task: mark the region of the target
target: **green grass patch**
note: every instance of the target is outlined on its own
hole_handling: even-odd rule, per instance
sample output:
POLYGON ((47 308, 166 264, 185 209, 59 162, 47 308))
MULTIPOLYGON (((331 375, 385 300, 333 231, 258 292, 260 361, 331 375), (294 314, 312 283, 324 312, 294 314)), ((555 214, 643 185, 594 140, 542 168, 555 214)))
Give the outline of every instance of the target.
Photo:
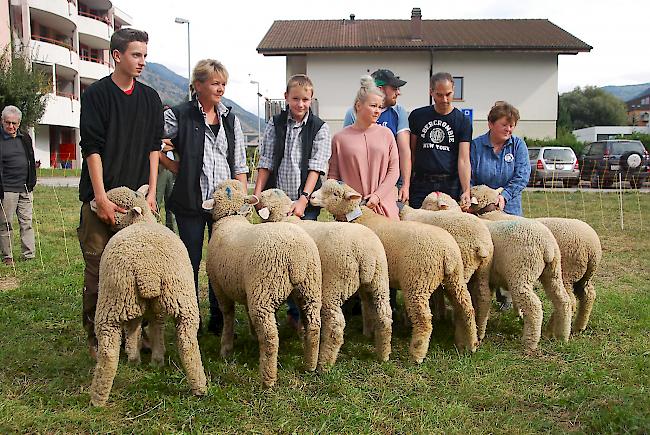
MULTIPOLYGON (((615 194, 543 192, 524 193, 523 203, 527 216, 572 216, 588 221, 600 235, 605 254, 596 280, 597 300, 587 331, 565 343, 542 338, 539 357, 524 356, 520 342, 521 323, 512 312, 492 312, 484 342, 473 356, 458 355, 453 346, 451 324, 436 322, 427 359, 419 367, 407 361, 409 330, 395 324, 391 361, 382 364, 374 360, 372 342, 362 335, 360 318, 349 318, 344 343, 338 362, 331 371, 320 375, 303 372, 301 343, 285 324, 284 308, 278 314, 280 326, 279 384, 268 391, 259 386, 258 349, 239 306, 234 356, 226 362, 219 357, 219 339, 210 335, 199 338, 203 361, 209 381, 209 395, 200 399, 192 397, 179 361, 171 322, 167 328, 168 363, 160 370, 145 365, 133 367, 122 357, 107 408, 90 408, 88 391, 94 365, 88 355, 81 320, 81 294, 83 263, 76 236, 79 212, 76 189, 37 187, 34 197, 39 259, 31 262, 17 262, 15 270, 0 264, 0 428, 0 432, 57 433, 103 432, 156 433, 168 432, 215 433, 429 433, 433 432, 502 433, 565 432, 647 433, 650 427, 650 283, 650 258, 646 235, 650 226, 650 195, 628 193, 623 196, 623 230, 620 224, 620 201, 615 194)), ((203 270, 201 276, 203 302, 208 281, 203 270)), ((18 259, 19 239, 14 234, 15 255, 18 259)), ((207 304, 201 304, 203 319, 207 319, 207 304)), ((545 316, 551 307, 545 300, 545 316)))

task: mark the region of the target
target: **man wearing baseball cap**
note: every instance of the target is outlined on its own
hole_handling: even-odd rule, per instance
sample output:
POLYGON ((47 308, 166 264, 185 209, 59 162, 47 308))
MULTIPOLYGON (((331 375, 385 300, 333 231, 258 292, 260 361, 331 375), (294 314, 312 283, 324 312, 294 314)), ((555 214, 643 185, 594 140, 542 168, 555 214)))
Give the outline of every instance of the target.
MULTIPOLYGON (((405 109, 401 105, 397 104, 397 99, 400 94, 400 88, 408 82, 401 79, 388 69, 379 69, 371 74, 375 81, 375 84, 381 89, 385 96, 383 110, 377 121, 377 123, 390 129, 394 134, 398 147, 400 172, 398 199, 403 202, 408 201, 411 172, 410 131, 408 121, 408 115, 405 109)), ((351 125, 355 122, 355 114, 352 107, 346 113, 344 120, 344 127, 351 125)))

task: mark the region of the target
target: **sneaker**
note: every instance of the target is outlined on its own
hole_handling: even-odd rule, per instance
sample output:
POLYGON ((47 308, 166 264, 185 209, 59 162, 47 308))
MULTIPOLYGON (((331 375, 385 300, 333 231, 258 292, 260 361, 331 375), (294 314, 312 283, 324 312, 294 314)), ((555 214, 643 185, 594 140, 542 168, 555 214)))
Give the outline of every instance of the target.
POLYGON ((7 258, 3 258, 2 261, 5 265, 12 266, 15 264, 13 258, 9 257, 5 257, 7 258))

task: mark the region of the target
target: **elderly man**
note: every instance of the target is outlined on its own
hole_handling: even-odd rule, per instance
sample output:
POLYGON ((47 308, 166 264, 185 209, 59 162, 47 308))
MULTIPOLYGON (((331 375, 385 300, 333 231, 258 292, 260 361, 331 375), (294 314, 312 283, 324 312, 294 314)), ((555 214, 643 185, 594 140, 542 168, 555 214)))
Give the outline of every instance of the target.
POLYGON ((14 261, 11 247, 12 229, 12 222, 15 215, 17 215, 19 224, 22 248, 22 259, 29 260, 35 258, 35 241, 32 223, 32 192, 36 183, 36 175, 34 153, 30 136, 19 131, 22 116, 22 112, 15 106, 6 106, 2 111, 1 117, 2 127, 0 142, 0 199, 1 203, 0 218, 0 247, 3 263, 7 265, 13 265, 14 261))

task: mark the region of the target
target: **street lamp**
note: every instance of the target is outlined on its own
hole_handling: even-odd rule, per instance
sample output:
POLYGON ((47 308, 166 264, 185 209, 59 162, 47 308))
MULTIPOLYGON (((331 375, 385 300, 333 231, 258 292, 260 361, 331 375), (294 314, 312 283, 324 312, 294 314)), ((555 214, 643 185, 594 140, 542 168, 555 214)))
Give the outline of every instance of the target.
POLYGON ((188 48, 187 52, 188 70, 188 100, 191 100, 192 97, 191 92, 191 75, 190 52, 190 21, 184 18, 176 17, 175 19, 175 23, 180 24, 187 24, 187 40, 188 48))
POLYGON ((263 96, 261 95, 260 90, 260 84, 259 82, 254 80, 250 80, 251 85, 252 84, 257 85, 257 97, 256 101, 257 109, 258 131, 258 146, 261 145, 261 122, 260 115, 259 102, 259 98, 263 96))

